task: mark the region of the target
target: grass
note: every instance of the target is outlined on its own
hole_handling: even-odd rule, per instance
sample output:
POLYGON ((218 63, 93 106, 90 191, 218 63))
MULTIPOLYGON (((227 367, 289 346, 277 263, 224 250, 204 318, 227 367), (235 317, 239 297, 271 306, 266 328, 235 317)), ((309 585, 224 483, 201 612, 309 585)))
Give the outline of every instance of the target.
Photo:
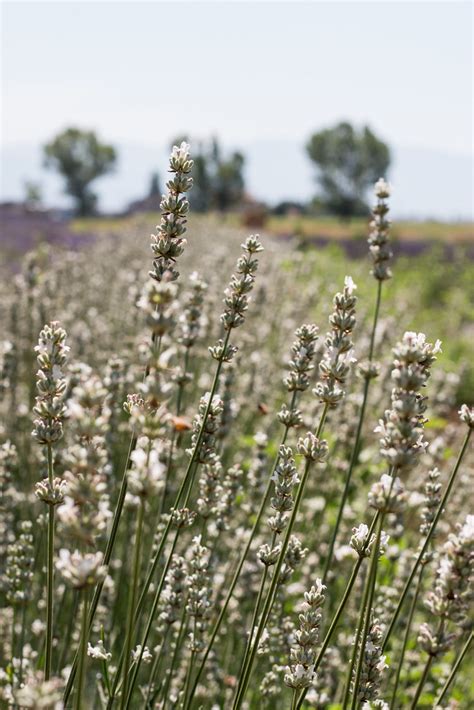
MULTIPOLYGON (((295 235, 305 238, 317 237, 337 241, 352 239, 358 240, 367 238, 367 219, 359 218, 346 222, 333 217, 315 217, 304 215, 296 215, 280 216, 270 215, 259 230, 279 237, 295 235)), ((392 240, 404 242, 433 242, 463 245, 471 245, 474 241, 474 222, 446 222, 427 220, 419 221, 397 221, 392 228, 392 240)), ((147 212, 139 216, 121 217, 105 217, 76 219, 72 223, 73 230, 79 232, 99 231, 97 232, 120 230, 125 226, 138 222, 159 223, 159 212, 147 212)), ((211 214, 204 218, 216 223, 237 227, 242 226, 242 217, 235 213, 224 215, 211 214)))

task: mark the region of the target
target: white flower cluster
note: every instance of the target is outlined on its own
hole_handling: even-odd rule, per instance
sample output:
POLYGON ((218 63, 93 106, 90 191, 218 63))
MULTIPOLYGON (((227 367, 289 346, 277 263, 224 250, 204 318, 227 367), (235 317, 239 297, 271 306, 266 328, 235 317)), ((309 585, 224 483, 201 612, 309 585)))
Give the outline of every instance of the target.
POLYGON ((14 692, 14 700, 18 707, 25 708, 38 709, 43 708, 55 710, 61 710, 63 707, 61 700, 64 682, 61 678, 51 678, 45 682, 42 672, 35 676, 27 678, 25 684, 14 692))
POLYGON ((299 628, 295 633, 295 643, 290 652, 290 664, 284 677, 285 685, 295 689, 303 689, 310 686, 314 677, 314 665, 316 657, 316 648, 318 643, 320 624, 322 616, 320 610, 325 601, 325 594, 326 588, 318 578, 313 587, 303 595, 305 599, 302 612, 299 616, 299 628))
POLYGON ((357 693, 358 701, 362 703, 367 702, 375 701, 378 695, 384 671, 389 666, 386 662, 386 656, 382 654, 381 645, 383 633, 382 628, 377 619, 372 621, 364 648, 359 685, 357 689, 357 693))
POLYGON ((291 347, 291 359, 289 363, 290 370, 288 375, 284 378, 284 382, 289 392, 306 390, 310 384, 309 376, 314 367, 313 363, 316 350, 316 342, 318 338, 318 329, 316 325, 312 324, 304 324, 295 331, 295 340, 291 347))
POLYGON ((142 653, 142 647, 139 643, 132 652, 132 660, 136 663, 139 661, 147 665, 151 663, 153 656, 148 646, 145 646, 142 653))
POLYGON ((171 625, 179 619, 181 609, 183 608, 185 595, 187 590, 187 565, 185 560, 182 556, 173 555, 168 573, 166 579, 166 583, 163 594, 162 610, 161 610, 159 618, 162 625, 171 625))
POLYGON ((152 445, 152 441, 147 437, 140 437, 137 442, 137 446, 131 455, 132 466, 128 472, 128 490, 131 494, 141 498, 151 498, 161 491, 164 486, 165 474, 165 467, 163 463, 160 459, 160 455, 158 449, 152 445))
POLYGON ((72 553, 68 550, 64 549, 60 549, 56 567, 66 582, 76 589, 82 589, 88 586, 92 586, 103 580, 107 572, 107 568, 103 563, 103 555, 101 552, 93 553, 81 553, 77 550, 72 553))
POLYGON ((386 411, 375 432, 381 434, 381 454, 394 469, 399 472, 408 470, 414 466, 420 454, 425 451, 427 444, 423 439, 424 415, 426 408, 426 398, 418 391, 425 386, 430 375, 430 367, 436 359, 435 355, 440 351, 440 340, 433 345, 427 342, 424 333, 405 332, 402 340, 394 349, 395 358, 391 377, 395 384, 391 394, 392 408, 386 411))
POLYGON ((466 617, 473 591, 472 585, 474 581, 474 515, 468 515, 463 525, 459 527, 458 532, 450 534, 443 548, 443 554, 440 560, 433 591, 429 594, 426 605, 434 615, 444 618, 458 624, 462 623, 466 617))
POLYGON ((180 146, 174 146, 169 160, 169 170, 173 174, 166 186, 168 191, 162 198, 160 206, 161 212, 161 221, 157 228, 157 234, 151 235, 151 248, 154 254, 153 269, 149 274, 156 282, 177 280, 179 273, 175 268, 176 260, 183 252, 187 241, 182 237, 186 231, 186 220, 189 209, 189 204, 185 194, 192 186, 193 181, 190 175, 193 165, 189 155, 190 146, 184 140, 180 146))
POLYGON ((381 177, 375 184, 374 192, 377 199, 377 203, 372 209, 372 219, 370 223, 370 232, 368 240, 370 252, 373 259, 373 266, 372 275, 379 281, 383 281, 389 279, 392 275, 389 263, 393 255, 390 248, 389 239, 390 220, 387 217, 389 209, 387 199, 391 193, 391 186, 381 177))
POLYGON ((192 272, 189 278, 191 289, 186 301, 183 312, 179 318, 179 334, 178 338, 179 342, 189 349, 196 343, 207 321, 203 311, 204 296, 208 287, 207 283, 203 280, 197 272, 192 272))
POLYGON ((197 500, 197 509, 200 515, 206 520, 216 513, 221 493, 221 481, 223 474, 223 467, 217 454, 210 463, 203 465, 201 475, 199 481, 199 496, 197 500))
POLYGON ((23 521, 20 526, 19 533, 16 540, 9 545, 7 549, 6 570, 6 597, 8 602, 14 605, 23 604, 27 603, 31 596, 32 591, 31 582, 33 578, 33 570, 35 554, 32 531, 33 526, 31 521, 23 521))
POLYGON ((424 506, 421 513, 422 522, 420 526, 420 531, 422 535, 426 535, 429 531, 432 523, 436 515, 441 499, 440 490, 441 492, 441 484, 439 481, 440 474, 439 469, 435 467, 428 472, 428 479, 425 486, 424 506))
POLYGON ((387 474, 382 474, 380 480, 374 483, 371 487, 368 494, 368 502, 370 506, 385 513, 396 513, 401 511, 405 508, 406 502, 406 495, 405 490, 401 481, 398 477, 393 477, 387 474))
POLYGON ((73 445, 68 449, 65 459, 69 465, 64 477, 64 500, 58 508, 58 518, 60 525, 61 533, 74 540, 76 545, 83 545, 94 546, 97 538, 105 532, 112 513, 109 506, 107 479, 105 472, 107 463, 107 454, 103 437, 96 437, 90 441, 85 440, 85 445, 73 445))
POLYGON ((470 428, 474 428, 474 407, 470 407, 464 403, 460 408, 459 413, 460 419, 470 428))
POLYGON ((334 309, 329 319, 332 330, 327 335, 325 341, 325 350, 319 368, 320 380, 313 392, 320 402, 327 404, 331 408, 336 408, 344 396, 344 387, 351 365, 354 361, 352 354, 353 349, 352 334, 356 323, 355 310, 357 299, 354 292, 357 287, 350 276, 345 276, 343 293, 337 293, 333 299, 334 309))
POLYGON ((223 408, 223 403, 220 396, 214 395, 210 403, 210 393, 208 392, 201 398, 198 413, 194 419, 193 424, 193 434, 190 448, 187 451, 189 455, 193 455, 195 447, 199 447, 195 457, 200 464, 213 463, 216 456, 217 433, 220 425, 220 418, 223 408), (203 429, 201 436, 200 434, 201 428, 203 429))
POLYGON ((99 640, 95 646, 88 642, 87 649, 87 655, 92 658, 96 660, 101 660, 108 661, 112 658, 112 654, 106 651, 102 640, 99 640))
POLYGON ((201 652, 204 647, 204 642, 203 637, 207 627, 211 604, 210 595, 209 562, 209 552, 207 548, 201 545, 201 536, 197 536, 193 538, 189 566, 191 573, 187 579, 188 593, 188 598, 186 606, 186 611, 193 620, 192 626, 192 631, 189 636, 191 650, 197 653, 201 652))
POLYGON ((286 527, 289 519, 287 513, 292 510, 294 502, 292 492, 294 487, 299 481, 292 450, 289 446, 280 445, 279 456, 277 465, 272 478, 275 484, 275 491, 273 496, 270 501, 272 508, 277 512, 268 519, 268 523, 272 531, 276 533, 281 533, 286 527))
POLYGON ((66 363, 70 348, 65 344, 66 338, 66 333, 56 320, 48 324, 40 332, 38 344, 35 348, 39 369, 37 373, 37 386, 38 394, 33 411, 37 417, 34 421, 33 436, 40 445, 54 444, 62 437, 63 431, 62 423, 66 410, 63 399, 66 391, 66 383, 62 369, 66 363))
POLYGON ((166 280, 158 281, 154 280, 144 285, 136 305, 141 311, 144 316, 145 324, 155 338, 163 336, 172 332, 176 324, 177 286, 175 283, 166 280))
MULTIPOLYGON (((372 533, 369 540, 369 527, 364 523, 362 523, 358 526, 352 528, 352 535, 350 539, 350 545, 359 557, 369 557, 371 553, 372 547, 376 539, 376 535, 372 533)), ((385 554, 390 537, 386 532, 381 531, 379 546, 379 556, 385 554)))
POLYGON ((241 491, 242 487, 243 470, 240 465, 234 465, 227 470, 223 478, 219 498, 217 509, 217 515, 216 526, 219 531, 228 529, 237 501, 237 497, 241 491))
POLYGON ((245 313, 248 309, 249 299, 248 294, 252 291, 258 266, 258 260, 254 255, 264 250, 258 235, 251 235, 242 246, 243 253, 238 260, 236 269, 237 273, 232 275, 229 286, 226 288, 224 301, 225 307, 224 313, 220 317, 226 331, 240 326, 244 323, 245 317, 245 313))

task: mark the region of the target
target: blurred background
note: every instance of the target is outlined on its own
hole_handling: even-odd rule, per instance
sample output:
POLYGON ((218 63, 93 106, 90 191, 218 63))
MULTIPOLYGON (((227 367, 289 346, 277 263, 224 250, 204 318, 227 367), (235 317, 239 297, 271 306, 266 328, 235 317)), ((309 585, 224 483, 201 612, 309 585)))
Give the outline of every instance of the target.
POLYGON ((468 2, 183 2, 24 2, 11 0, 1 4, 2 109, 0 215, 0 266, 7 289, 19 271, 27 283, 41 282, 45 288, 62 263, 77 274, 86 265, 86 278, 79 276, 77 303, 93 301, 93 312, 104 312, 108 281, 117 277, 120 259, 128 265, 135 257, 146 271, 149 257, 149 236, 159 219, 161 193, 166 190, 168 158, 172 143, 189 141, 194 162, 189 231, 189 268, 207 270, 206 255, 219 249, 230 260, 248 232, 259 232, 271 257, 268 269, 280 283, 284 269, 298 280, 298 295, 286 297, 293 308, 307 287, 312 310, 307 316, 324 323, 327 315, 319 312, 349 272, 357 282, 362 303, 372 292, 367 241, 374 183, 382 174, 391 182, 390 215, 395 277, 387 287, 386 316, 401 330, 423 330, 430 340, 443 339, 442 365, 447 372, 459 372, 458 401, 473 401, 474 367, 472 358, 474 283, 472 96, 472 4, 468 2), (90 295, 92 262, 100 274, 90 295))
POLYGON ((100 210, 119 212, 148 193, 153 172, 163 181, 169 143, 180 135, 189 137, 194 151, 208 152, 213 139, 219 143, 225 163, 237 152, 242 156, 241 175, 245 196, 272 206, 285 201, 306 204, 324 192, 315 180, 317 166, 306 150, 313 134, 344 122, 361 131, 365 125, 391 149, 387 174, 395 186, 393 207, 396 218, 472 220, 472 4, 460 2, 66 2, 3 2, 2 7, 2 200, 21 200, 36 186, 44 206, 71 206, 55 169, 45 171, 43 146, 68 127, 95 131, 102 142, 114 146, 117 158, 112 170, 94 184, 100 210))
POLYGON ((14 249, 25 238, 27 218, 43 234, 49 219, 57 225, 74 216, 113 218, 158 210, 170 145, 183 139, 190 142, 196 165, 191 200, 194 213, 217 212, 227 221, 266 228, 279 235, 300 235, 317 240, 350 240, 365 233, 371 184, 382 174, 393 184, 392 214, 399 226, 395 236, 410 244, 429 239, 468 243, 472 240, 473 201, 472 144, 472 4, 468 2, 27 2, 12 1, 2 3, 2 45, 1 212, 3 243, 14 249))

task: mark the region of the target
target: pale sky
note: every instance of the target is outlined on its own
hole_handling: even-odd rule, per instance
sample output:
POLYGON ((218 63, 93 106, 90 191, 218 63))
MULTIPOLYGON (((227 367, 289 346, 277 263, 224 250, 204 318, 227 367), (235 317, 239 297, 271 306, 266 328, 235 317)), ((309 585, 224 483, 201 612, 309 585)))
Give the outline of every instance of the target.
POLYGON ((161 148, 175 135, 185 131, 196 137, 217 133, 227 145, 250 145, 259 141, 290 141, 303 145, 312 131, 346 118, 356 123, 367 123, 389 143, 397 147, 435 151, 468 159, 472 154, 472 6, 470 2, 212 2, 60 2, 2 2, 2 110, 1 141, 3 148, 42 144, 66 125, 90 126, 111 142, 161 148))

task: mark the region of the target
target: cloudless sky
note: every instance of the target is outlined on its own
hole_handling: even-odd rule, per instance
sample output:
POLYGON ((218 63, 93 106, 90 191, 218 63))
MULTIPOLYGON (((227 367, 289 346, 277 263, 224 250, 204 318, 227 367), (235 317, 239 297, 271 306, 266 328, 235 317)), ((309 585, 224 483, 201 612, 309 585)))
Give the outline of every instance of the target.
POLYGON ((389 143, 407 147, 433 149, 463 156, 472 156, 472 6, 470 2, 213 2, 4 2, 2 6, 2 89, 3 109, 1 135, 2 145, 40 144, 69 124, 93 127, 109 140, 161 147, 182 130, 201 137, 215 132, 231 145, 266 139, 305 141, 311 131, 343 119, 368 123, 389 143))

